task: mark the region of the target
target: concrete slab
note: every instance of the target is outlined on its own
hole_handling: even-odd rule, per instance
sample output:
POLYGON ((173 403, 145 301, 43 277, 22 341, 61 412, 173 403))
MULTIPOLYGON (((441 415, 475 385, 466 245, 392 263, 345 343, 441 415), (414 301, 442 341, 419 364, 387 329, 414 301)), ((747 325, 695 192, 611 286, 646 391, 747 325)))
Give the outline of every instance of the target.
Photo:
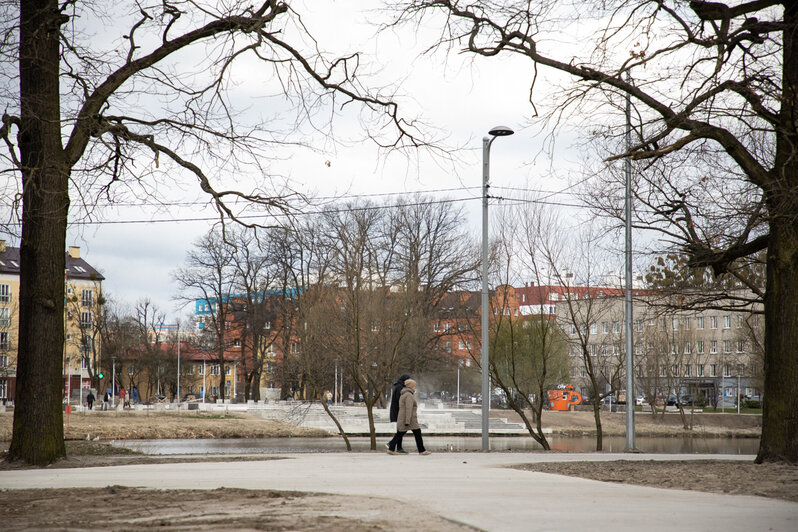
POLYGON ((322 453, 282 455, 287 459, 249 462, 210 462, 122 466, 101 468, 14 470, 0 472, 0 489, 89 487, 112 485, 164 489, 212 489, 224 487, 290 490, 385 497, 426 510, 482 530, 512 531, 557 530, 610 530, 614 532, 649 530, 705 530, 709 531, 798 530, 798 504, 750 496, 735 496, 631 486, 508 469, 506 465, 542 461, 601 460, 677 460, 706 459, 753 460, 752 456, 499 453, 438 453, 427 456, 392 456, 381 453, 322 453))

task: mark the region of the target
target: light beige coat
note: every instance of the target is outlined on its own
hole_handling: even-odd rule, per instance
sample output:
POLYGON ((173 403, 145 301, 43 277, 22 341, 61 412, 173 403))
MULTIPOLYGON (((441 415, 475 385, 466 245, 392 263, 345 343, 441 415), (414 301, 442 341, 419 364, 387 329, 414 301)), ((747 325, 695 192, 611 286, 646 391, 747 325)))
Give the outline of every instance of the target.
POLYGON ((417 414, 417 403, 412 388, 406 387, 402 389, 399 401, 399 411, 397 421, 397 431, 402 432, 419 429, 417 414))

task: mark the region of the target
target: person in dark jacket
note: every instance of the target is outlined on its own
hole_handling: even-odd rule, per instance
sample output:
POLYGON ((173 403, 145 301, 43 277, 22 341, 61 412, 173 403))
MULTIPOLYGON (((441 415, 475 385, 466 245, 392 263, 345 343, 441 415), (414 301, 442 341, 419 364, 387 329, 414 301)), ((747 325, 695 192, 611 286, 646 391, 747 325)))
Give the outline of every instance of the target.
POLYGON ((93 409, 93 405, 95 401, 95 397, 91 391, 90 390, 86 399, 88 409, 91 410, 93 409))
MULTIPOLYGON (((390 421, 395 422, 397 421, 399 409, 399 400, 406 381, 411 377, 407 374, 402 374, 394 385, 390 405, 390 421)), ((394 452, 403 453, 400 434, 397 432, 390 441, 386 444, 389 454, 394 452)))

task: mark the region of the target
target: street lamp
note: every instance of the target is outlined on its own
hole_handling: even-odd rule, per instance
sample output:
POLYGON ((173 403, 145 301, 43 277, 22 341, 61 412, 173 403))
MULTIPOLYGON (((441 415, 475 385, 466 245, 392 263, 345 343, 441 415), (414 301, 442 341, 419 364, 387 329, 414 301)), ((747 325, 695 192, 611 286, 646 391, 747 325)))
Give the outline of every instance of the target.
POLYGON ((489 322, 488 315, 489 309, 488 296, 488 199, 490 155, 490 148, 496 137, 511 136, 514 132, 511 128, 504 126, 495 126, 489 132, 489 136, 483 137, 483 192, 482 197, 483 201, 482 218, 482 283, 481 306, 481 366, 482 388, 482 451, 489 451, 489 431, 490 389, 489 340, 489 322))

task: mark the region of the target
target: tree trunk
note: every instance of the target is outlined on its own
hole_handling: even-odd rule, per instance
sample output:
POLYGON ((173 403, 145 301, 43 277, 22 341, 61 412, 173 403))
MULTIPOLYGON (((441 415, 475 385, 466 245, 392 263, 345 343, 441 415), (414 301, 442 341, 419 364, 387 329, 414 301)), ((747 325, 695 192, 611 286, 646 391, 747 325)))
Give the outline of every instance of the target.
POLYGON ((17 382, 12 441, 9 450, 9 460, 22 460, 30 464, 45 465, 65 456, 62 404, 62 376, 64 345, 64 295, 66 225, 69 202, 68 188, 69 174, 61 141, 59 80, 59 27, 61 23, 57 0, 24 0, 21 4, 19 55, 21 119, 18 141, 22 166, 23 194, 23 220, 20 259, 20 307, 17 382))
POLYGON ((787 2, 785 6, 784 24, 787 29, 783 33, 783 61, 782 104, 779 117, 782 127, 777 130, 776 159, 770 181, 764 189, 768 209, 770 234, 767 255, 767 281, 765 301, 765 373, 762 433, 757 462, 776 461, 798 462, 798 223, 795 218, 798 211, 798 163, 796 157, 798 142, 795 112, 798 99, 798 37, 792 30, 798 26, 798 4, 787 2))
POLYGON ((593 402, 593 406, 594 416, 596 428, 596 451, 603 451, 603 434, 601 422, 600 411, 601 402, 597 393, 593 402))
POLYGON ((798 324, 795 319, 798 315, 798 235, 798 227, 792 219, 798 211, 797 205, 789 216, 784 216, 781 223, 771 223, 771 237, 768 248, 767 271, 767 288, 765 306, 765 375, 762 432, 760 447, 756 461, 760 463, 770 461, 785 461, 798 464, 798 324))

